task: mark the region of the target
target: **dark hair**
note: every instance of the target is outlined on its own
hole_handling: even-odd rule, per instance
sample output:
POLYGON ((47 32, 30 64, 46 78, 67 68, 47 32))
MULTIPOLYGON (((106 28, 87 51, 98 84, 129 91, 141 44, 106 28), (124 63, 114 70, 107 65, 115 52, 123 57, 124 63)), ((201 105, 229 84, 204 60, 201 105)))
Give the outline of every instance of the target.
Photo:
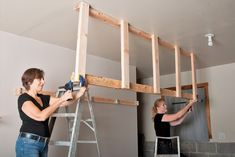
POLYGON ((31 69, 27 69, 23 74, 21 78, 22 82, 22 85, 26 88, 24 89, 28 90, 30 89, 30 85, 31 85, 34 79, 39 79, 44 78, 44 71, 40 69, 34 68, 29 68, 31 69))

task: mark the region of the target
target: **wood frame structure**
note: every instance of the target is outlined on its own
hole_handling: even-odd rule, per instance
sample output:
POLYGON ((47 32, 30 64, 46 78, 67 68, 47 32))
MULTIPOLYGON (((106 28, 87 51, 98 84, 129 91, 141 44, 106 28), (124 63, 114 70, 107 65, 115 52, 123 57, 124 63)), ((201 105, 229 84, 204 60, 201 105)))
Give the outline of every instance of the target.
POLYGON ((73 8, 79 12, 78 35, 76 54, 75 77, 74 81, 78 81, 79 74, 85 77, 87 81, 88 85, 92 85, 113 88, 120 89, 124 89, 131 90, 135 92, 139 92, 155 94, 159 94, 163 96, 167 96, 180 97, 188 99, 192 99, 196 100, 197 96, 196 89, 196 81, 195 56, 192 52, 188 52, 180 48, 176 45, 173 45, 161 39, 154 34, 151 34, 141 30, 133 26, 126 21, 117 19, 97 10, 93 8, 88 4, 84 2, 81 2, 73 8), (88 26, 88 20, 89 16, 95 18, 115 27, 120 28, 121 38, 121 60, 122 80, 117 80, 96 76, 86 74, 85 68, 86 66, 86 57, 88 26), (129 32, 147 40, 150 40, 152 44, 153 84, 153 86, 137 84, 130 83, 129 68, 129 32), (175 58, 176 80, 176 91, 165 89, 160 89, 159 51, 159 46, 162 46, 171 50, 175 51, 175 58), (193 94, 185 93, 181 93, 181 82, 180 57, 181 55, 185 56, 191 59, 192 82, 193 88, 193 94))

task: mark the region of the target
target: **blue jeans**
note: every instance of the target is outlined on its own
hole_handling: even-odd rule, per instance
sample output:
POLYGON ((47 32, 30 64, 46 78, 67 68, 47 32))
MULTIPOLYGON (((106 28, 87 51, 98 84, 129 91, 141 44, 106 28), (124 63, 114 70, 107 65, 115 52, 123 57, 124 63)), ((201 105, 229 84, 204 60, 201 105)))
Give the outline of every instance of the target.
POLYGON ((42 142, 27 138, 23 137, 18 137, 18 138, 16 142, 16 148, 15 146, 16 153, 16 157, 48 157, 48 143, 44 142, 42 142))

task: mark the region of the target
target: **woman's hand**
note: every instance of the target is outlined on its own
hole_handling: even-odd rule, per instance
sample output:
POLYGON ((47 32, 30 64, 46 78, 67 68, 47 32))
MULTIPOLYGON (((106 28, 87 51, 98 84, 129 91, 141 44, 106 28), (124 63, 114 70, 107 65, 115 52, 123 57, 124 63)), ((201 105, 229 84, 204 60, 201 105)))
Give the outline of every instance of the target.
POLYGON ((86 87, 81 87, 79 91, 76 93, 75 98, 75 99, 79 99, 80 97, 84 95, 84 94, 87 89, 86 87))
POLYGON ((65 102, 70 99, 74 99, 73 98, 71 90, 69 90, 65 92, 63 96, 60 97, 60 100, 62 103, 65 102))

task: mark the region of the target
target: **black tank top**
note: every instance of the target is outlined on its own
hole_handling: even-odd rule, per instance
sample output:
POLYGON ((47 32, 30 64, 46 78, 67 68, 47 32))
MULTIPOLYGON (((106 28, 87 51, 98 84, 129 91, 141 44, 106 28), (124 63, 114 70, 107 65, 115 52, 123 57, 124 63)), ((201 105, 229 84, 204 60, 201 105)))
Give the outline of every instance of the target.
POLYGON ((22 111, 22 107, 23 103, 27 101, 31 101, 35 106, 41 110, 41 111, 49 106, 50 97, 49 95, 45 95, 39 94, 38 95, 42 101, 43 105, 42 107, 33 97, 32 97, 26 93, 23 93, 23 94, 19 96, 18 101, 18 109, 20 117, 22 121, 22 125, 20 129, 20 132, 24 132, 31 133, 41 136, 46 137, 50 137, 49 129, 48 124, 48 122, 49 118, 44 121, 37 121, 33 119, 28 116, 22 111))
POLYGON ((158 112, 154 118, 154 125, 156 136, 169 137, 170 137, 170 126, 169 122, 162 122, 162 118, 164 114, 160 114, 158 112))

